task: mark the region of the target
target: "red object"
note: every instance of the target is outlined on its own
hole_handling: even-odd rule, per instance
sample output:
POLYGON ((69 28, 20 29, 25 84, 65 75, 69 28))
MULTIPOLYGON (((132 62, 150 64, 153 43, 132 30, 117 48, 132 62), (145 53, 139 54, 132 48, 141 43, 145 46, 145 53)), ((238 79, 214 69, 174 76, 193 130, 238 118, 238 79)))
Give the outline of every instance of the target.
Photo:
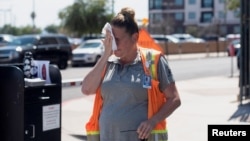
POLYGON ((229 47, 229 56, 235 56, 235 49, 233 44, 232 43, 229 47))
POLYGON ((145 29, 141 28, 139 32, 139 34, 138 45, 142 47, 149 48, 153 48, 157 50, 162 52, 163 54, 164 52, 160 45, 155 42, 155 41, 145 29))
POLYGON ((45 81, 46 79, 46 67, 44 63, 42 66, 42 77, 45 81))

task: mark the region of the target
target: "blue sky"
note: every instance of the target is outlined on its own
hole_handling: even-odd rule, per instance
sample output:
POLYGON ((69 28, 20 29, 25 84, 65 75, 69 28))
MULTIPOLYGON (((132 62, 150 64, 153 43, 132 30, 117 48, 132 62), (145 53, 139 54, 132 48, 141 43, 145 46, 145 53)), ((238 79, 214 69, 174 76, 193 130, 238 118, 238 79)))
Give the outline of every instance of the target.
MULTIPOLYGON (((57 24, 61 21, 58 18, 58 12, 69 5, 70 5, 75 1, 73 0, 0 0, 0 27, 1 27, 5 24, 10 24, 15 26, 19 26, 32 25, 32 21, 30 16, 31 12, 33 9, 33 1, 36 15, 35 22, 37 27, 43 28, 51 24, 57 24)), ((136 12, 136 19, 148 18, 148 0, 114 0, 114 12, 117 13, 123 7, 128 6, 134 8, 136 12)))

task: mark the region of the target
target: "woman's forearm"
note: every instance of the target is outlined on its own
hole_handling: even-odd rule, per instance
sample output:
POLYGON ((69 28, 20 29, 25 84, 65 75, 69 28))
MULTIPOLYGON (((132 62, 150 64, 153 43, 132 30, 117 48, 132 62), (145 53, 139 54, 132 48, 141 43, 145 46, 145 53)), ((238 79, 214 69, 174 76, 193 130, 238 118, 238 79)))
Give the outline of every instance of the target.
POLYGON ((81 90, 83 94, 90 95, 88 94, 93 94, 97 91, 96 90, 100 84, 101 82, 103 73, 108 60, 109 56, 106 55, 106 56, 103 55, 98 61, 95 65, 93 69, 89 72, 83 80, 82 82, 82 86, 81 90))

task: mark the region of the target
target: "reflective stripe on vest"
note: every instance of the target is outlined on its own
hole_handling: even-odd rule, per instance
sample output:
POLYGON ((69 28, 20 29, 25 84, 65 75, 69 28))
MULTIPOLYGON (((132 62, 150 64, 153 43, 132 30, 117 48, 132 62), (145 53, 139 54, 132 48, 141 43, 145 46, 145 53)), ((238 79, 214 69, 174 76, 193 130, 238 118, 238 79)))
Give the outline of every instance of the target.
POLYGON ((97 134, 87 134, 87 141, 100 141, 100 134, 99 133, 97 134))
POLYGON ((156 57, 157 56, 153 53, 154 54, 150 53, 151 55, 151 61, 154 63, 151 63, 150 68, 151 75, 153 79, 157 79, 157 64, 155 64, 156 62, 155 63, 156 57))

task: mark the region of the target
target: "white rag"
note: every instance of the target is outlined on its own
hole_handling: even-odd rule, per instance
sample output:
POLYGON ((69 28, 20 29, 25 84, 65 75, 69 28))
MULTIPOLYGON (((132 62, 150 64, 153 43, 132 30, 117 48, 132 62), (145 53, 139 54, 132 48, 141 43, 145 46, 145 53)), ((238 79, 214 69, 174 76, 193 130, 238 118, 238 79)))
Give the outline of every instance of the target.
POLYGON ((102 30, 102 34, 106 35, 104 34, 106 34, 106 30, 110 31, 112 38, 112 50, 117 50, 117 46, 115 41, 114 34, 113 36, 111 25, 108 23, 106 23, 103 28, 102 30))

